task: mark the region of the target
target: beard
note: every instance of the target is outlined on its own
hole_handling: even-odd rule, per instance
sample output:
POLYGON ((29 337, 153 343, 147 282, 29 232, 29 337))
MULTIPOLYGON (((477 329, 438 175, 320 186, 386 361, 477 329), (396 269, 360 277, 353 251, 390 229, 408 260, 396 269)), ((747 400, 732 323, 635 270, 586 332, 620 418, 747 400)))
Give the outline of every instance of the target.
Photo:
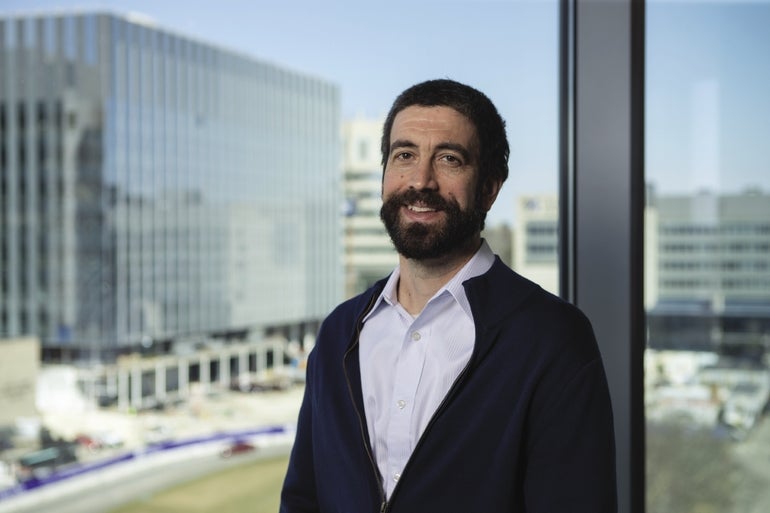
POLYGON ((398 253, 409 259, 422 260, 439 258, 461 249, 477 236, 481 229, 484 216, 476 207, 479 202, 477 197, 475 204, 467 210, 462 210, 455 199, 447 200, 435 191, 420 191, 408 188, 405 192, 393 195, 383 202, 380 213, 381 218, 398 253), (405 205, 419 203, 433 209, 443 211, 447 217, 443 223, 427 224, 416 222, 401 222, 400 217, 400 209, 405 205))

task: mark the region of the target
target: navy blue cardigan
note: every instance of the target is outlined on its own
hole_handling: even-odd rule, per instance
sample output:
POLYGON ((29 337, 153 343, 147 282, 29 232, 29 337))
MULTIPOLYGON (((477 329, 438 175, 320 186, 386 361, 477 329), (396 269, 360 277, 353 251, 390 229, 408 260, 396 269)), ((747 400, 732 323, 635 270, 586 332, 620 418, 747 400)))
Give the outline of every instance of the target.
POLYGON ((615 455, 612 413, 604 369, 590 323, 579 310, 517 274, 497 259, 490 271, 463 283, 475 318, 476 340, 471 360, 443 401, 417 444, 390 499, 385 502, 376 464, 372 458, 362 398, 358 352, 358 336, 362 319, 384 286, 384 279, 363 294, 341 304, 325 319, 308 362, 306 389, 298 420, 297 433, 281 495, 281 512, 364 513, 386 511, 393 513, 511 513, 614 513, 616 509, 615 455))

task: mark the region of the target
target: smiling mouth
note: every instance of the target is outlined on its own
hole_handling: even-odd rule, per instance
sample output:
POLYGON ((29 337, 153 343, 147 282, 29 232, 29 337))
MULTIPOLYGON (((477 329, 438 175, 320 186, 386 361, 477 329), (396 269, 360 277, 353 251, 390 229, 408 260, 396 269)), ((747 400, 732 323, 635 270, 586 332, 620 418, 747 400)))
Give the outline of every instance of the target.
POLYGON ((421 213, 430 212, 434 212, 437 210, 436 209, 428 207, 419 206, 413 205, 407 205, 407 208, 411 211, 421 213))

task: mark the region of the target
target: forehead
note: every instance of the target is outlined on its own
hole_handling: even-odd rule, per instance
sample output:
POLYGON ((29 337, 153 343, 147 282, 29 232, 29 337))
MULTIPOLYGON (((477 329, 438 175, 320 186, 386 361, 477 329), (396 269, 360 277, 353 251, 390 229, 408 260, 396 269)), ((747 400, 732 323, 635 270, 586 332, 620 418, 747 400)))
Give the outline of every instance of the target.
POLYGON ((440 139, 444 142, 453 142, 462 144, 468 147, 475 146, 476 140, 476 129, 473 123, 465 116, 453 108, 445 106, 409 106, 399 112, 395 117, 391 130, 390 139, 391 143, 397 139, 424 137, 440 139))

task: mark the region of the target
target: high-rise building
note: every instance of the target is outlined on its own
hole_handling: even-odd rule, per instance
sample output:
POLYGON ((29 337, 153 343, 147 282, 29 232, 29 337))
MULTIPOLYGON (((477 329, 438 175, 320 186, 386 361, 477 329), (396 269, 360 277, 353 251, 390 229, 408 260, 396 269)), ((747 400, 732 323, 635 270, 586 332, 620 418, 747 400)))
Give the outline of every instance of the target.
POLYGON ((343 295, 339 209, 339 91, 336 85, 160 28, 141 19, 110 13, 73 13, 11 17, 0 21, 0 338, 37 335, 45 352, 70 347, 101 353, 171 339, 181 334, 230 332, 258 327, 318 322, 343 295))
POLYGON ((345 293, 348 298, 361 292, 393 270, 398 262, 398 257, 379 215, 381 206, 382 171, 380 142, 382 134, 382 120, 366 118, 354 118, 343 123, 343 145, 345 214, 345 293))

